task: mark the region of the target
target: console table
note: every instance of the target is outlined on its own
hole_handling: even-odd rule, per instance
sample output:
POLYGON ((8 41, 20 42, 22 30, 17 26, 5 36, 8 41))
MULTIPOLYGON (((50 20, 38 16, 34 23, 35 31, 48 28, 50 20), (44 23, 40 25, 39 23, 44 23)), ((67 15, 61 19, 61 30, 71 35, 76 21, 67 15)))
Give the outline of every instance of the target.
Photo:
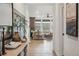
POLYGON ((6 48, 6 54, 2 56, 26 56, 27 48, 27 47, 29 43, 27 41, 26 43, 22 43, 21 46, 17 47, 19 48, 13 49, 12 49, 7 50, 6 48))

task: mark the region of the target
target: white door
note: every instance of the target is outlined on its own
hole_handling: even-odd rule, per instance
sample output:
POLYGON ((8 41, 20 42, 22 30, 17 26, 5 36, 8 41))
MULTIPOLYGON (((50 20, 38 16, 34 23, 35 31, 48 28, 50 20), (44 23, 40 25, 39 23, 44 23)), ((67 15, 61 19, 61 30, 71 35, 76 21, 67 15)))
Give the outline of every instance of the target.
POLYGON ((64 7, 62 7, 62 56, 64 56, 64 7))
POLYGON ((60 11, 60 32, 59 36, 60 36, 59 42, 59 46, 60 54, 62 57, 64 54, 64 4, 61 4, 60 11))

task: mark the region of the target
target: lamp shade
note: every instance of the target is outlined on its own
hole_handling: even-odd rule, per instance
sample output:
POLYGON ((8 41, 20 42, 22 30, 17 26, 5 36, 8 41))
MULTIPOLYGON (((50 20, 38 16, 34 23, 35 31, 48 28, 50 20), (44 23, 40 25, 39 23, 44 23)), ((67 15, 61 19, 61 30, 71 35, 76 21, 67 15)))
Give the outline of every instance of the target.
POLYGON ((12 26, 12 7, 10 3, 1 3, 0 6, 0 25, 5 25, 12 26))

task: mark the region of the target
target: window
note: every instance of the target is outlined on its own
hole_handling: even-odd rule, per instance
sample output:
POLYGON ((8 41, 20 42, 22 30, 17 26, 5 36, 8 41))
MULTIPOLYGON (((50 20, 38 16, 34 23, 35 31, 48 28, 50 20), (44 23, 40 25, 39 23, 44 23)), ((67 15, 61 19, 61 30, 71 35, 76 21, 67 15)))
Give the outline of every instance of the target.
POLYGON ((42 24, 43 28, 43 33, 51 32, 50 31, 50 23, 44 23, 42 24))
POLYGON ((53 19, 45 18, 43 19, 36 19, 35 22, 35 30, 38 30, 42 32, 43 33, 47 33, 51 32, 51 27, 53 26, 51 26, 53 19))
POLYGON ((35 23, 35 29, 40 31, 41 27, 41 23, 35 23))
POLYGON ((50 20, 48 19, 44 19, 43 22, 50 22, 50 20))

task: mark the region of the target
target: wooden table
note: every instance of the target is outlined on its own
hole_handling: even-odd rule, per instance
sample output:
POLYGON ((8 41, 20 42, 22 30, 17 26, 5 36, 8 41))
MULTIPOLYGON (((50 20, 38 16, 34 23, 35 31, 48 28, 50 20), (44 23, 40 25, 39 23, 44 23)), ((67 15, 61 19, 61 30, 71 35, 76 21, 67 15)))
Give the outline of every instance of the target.
POLYGON ((28 44, 28 42, 24 43, 22 43, 21 46, 17 47, 19 48, 13 49, 11 49, 7 50, 6 48, 6 54, 2 56, 17 56, 25 49, 28 44))

